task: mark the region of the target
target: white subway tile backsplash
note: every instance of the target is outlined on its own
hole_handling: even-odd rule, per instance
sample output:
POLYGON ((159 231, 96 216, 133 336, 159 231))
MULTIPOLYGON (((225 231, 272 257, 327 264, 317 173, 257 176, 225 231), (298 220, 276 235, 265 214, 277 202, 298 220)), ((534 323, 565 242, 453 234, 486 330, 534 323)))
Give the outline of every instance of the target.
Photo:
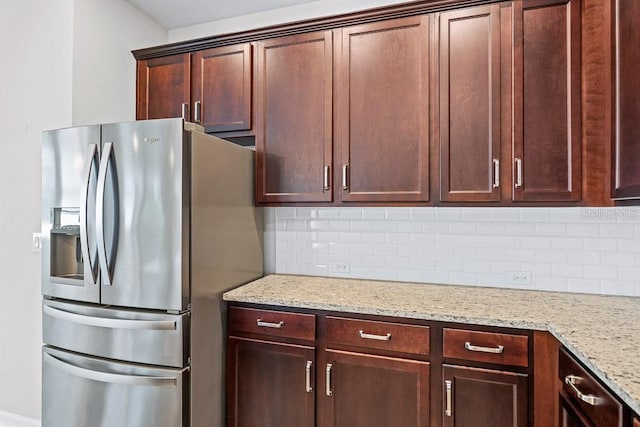
POLYGON ((524 287, 542 290, 596 293, 640 296, 640 208, 459 208, 455 207, 387 208, 279 207, 265 209, 265 263, 268 272, 299 274, 483 286, 515 287, 507 282, 509 272, 526 271, 532 274, 532 284, 524 287), (335 273, 331 267, 339 262, 349 262, 349 273, 335 273))

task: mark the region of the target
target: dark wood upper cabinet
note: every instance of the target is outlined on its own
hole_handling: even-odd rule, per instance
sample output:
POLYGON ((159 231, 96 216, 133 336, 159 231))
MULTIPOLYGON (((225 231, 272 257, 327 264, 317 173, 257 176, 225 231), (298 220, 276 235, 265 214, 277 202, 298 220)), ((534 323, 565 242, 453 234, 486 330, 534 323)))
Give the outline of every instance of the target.
POLYGON ((137 95, 136 116, 138 120, 163 118, 184 117, 188 112, 190 92, 190 54, 185 54, 138 61, 137 66, 137 95))
POLYGON ((513 176, 514 186, 513 199, 519 201, 580 201, 581 194, 581 0, 516 0, 513 4, 513 72, 514 155, 513 176))
POLYGON ((326 425, 340 427, 359 427, 382 426, 407 427, 427 427, 429 423, 429 363, 427 362, 331 350, 326 351, 327 360, 325 380, 326 384, 321 391, 323 399, 327 399, 326 425))
POLYGON ((615 39, 614 66, 614 101, 615 119, 613 167, 614 172, 612 197, 618 199, 640 198, 640 79, 638 79, 638 70, 640 66, 640 27, 637 20, 640 15, 640 1, 614 0, 614 35, 615 39))
POLYGON ((339 62, 336 68, 339 81, 338 98, 338 117, 340 129, 341 163, 335 176, 342 180, 342 201, 385 202, 412 201, 427 201, 429 197, 429 146, 428 125, 429 121, 428 60, 429 51, 427 15, 343 28, 342 33, 342 49, 339 62))
POLYGON ((526 427, 528 422, 527 400, 528 402, 527 375, 523 374, 476 368, 447 365, 443 365, 443 427, 526 427))
POLYGON ((440 146, 440 200, 445 201, 500 201, 500 129, 501 125, 500 102, 500 5, 493 5, 464 9, 440 14, 439 57, 440 120, 439 124, 440 146))
POLYGON ((257 202, 306 202, 331 201, 330 180, 330 168, 332 164, 332 69, 333 65, 332 32, 324 31, 262 41, 257 43, 257 106, 256 129, 257 175, 256 196, 257 202))
POLYGON ((247 130, 251 129, 252 71, 252 44, 244 44, 210 49, 194 53, 192 57, 192 86, 191 95, 192 103, 191 120, 205 127, 206 132, 219 132, 247 130))

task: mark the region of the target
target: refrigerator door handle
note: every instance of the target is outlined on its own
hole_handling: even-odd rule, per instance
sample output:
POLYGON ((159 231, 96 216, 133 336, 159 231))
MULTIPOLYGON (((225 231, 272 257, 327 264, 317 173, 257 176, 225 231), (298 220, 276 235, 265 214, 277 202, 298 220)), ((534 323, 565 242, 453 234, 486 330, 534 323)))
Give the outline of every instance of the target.
MULTIPOLYGON (((107 173, 112 159, 113 147, 113 142, 104 143, 104 150, 101 158, 98 175, 97 188, 96 221, 96 227, 98 247, 98 259, 102 276, 103 285, 112 285, 112 269, 113 265, 109 265, 110 260, 107 257, 107 252, 105 238, 105 229, 104 216, 106 181, 107 173)), ((114 185, 114 211, 117 212, 117 189, 114 185)), ((115 245, 112 245, 112 263, 115 256, 115 245)), ((117 215, 114 230, 114 236, 117 236, 117 215)))
POLYGON ((89 248, 89 242, 87 228, 88 196, 92 170, 97 159, 98 149, 97 144, 89 144, 89 150, 84 169, 83 175, 84 179, 81 195, 80 222, 81 251, 83 259, 88 263, 92 274, 91 277, 91 284, 97 284, 98 276, 98 265, 96 261, 97 253, 92 253, 89 248))
POLYGON ((132 385, 159 387, 177 387, 177 378, 173 377, 162 377, 116 374, 107 372, 97 371, 80 367, 63 361, 47 353, 43 353, 43 361, 53 366, 58 369, 71 375, 87 379, 106 383, 132 385))
POLYGON ((44 304, 43 309, 43 313, 55 318, 71 322, 88 326, 92 326, 106 328, 136 330, 177 330, 177 325, 175 321, 167 320, 137 320, 119 319, 84 315, 62 310, 44 304))

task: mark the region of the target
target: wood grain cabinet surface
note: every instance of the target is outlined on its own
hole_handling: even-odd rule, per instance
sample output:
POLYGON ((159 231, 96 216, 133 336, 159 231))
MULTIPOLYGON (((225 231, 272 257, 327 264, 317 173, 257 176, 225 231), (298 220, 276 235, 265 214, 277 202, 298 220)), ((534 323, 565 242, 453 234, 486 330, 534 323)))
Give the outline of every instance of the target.
POLYGON ((581 0, 515 0, 513 4, 513 89, 513 121, 514 190, 513 199, 517 201, 579 201, 582 195, 581 166, 582 141, 581 122, 581 0))
POLYGON ((181 54, 140 61, 137 64, 137 95, 136 116, 137 120, 182 117, 188 108, 190 97, 190 54, 181 54))
POLYGON ((439 61, 440 117, 439 124, 440 146, 440 199, 447 202, 464 201, 499 201, 501 180, 500 164, 501 160, 501 112, 500 108, 501 94, 500 74, 501 58, 501 34, 500 5, 493 4, 485 6, 461 9, 439 14, 439 61))
POLYGON ((213 133, 232 131, 250 130, 252 125, 252 54, 253 46, 249 43, 209 49, 192 54, 191 120, 203 126, 206 132, 213 133))
POLYGON ((380 202, 421 201, 429 201, 429 111, 428 62, 429 52, 427 15, 347 27, 341 30, 341 53, 337 68, 338 83, 337 98, 337 118, 340 124, 341 162, 335 166, 341 190, 341 201, 380 202))
POLYGON ((261 202, 308 202, 331 201, 329 168, 332 164, 333 130, 332 117, 333 81, 332 77, 333 57, 332 31, 323 31, 257 42, 257 93, 256 144, 257 166, 256 201, 261 202))
POLYGON ((528 423, 528 392, 527 388, 528 378, 526 374, 479 368, 449 365, 443 365, 443 426, 450 427, 526 427, 528 423))
POLYGON ((640 2, 624 0, 614 0, 614 37, 615 41, 614 62, 614 78, 615 84, 614 95, 615 131, 613 161, 613 186, 612 197, 620 199, 640 198, 640 168, 638 159, 640 159, 640 127, 637 122, 640 115, 640 79, 638 79, 638 69, 640 62, 640 48, 638 44, 640 37, 640 27, 637 20, 640 15, 640 2))

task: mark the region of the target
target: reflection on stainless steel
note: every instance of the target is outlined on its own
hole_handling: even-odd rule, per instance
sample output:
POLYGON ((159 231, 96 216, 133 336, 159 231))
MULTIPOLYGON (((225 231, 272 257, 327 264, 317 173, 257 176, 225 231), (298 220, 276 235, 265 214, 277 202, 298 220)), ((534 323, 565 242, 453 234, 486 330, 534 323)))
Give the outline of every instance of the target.
POLYGON ((45 132, 43 139, 43 197, 42 220, 43 248, 42 276, 43 310, 43 427, 127 426, 223 426, 224 338, 222 292, 262 276, 262 212, 253 205, 253 152, 202 133, 201 128, 176 118, 84 127, 45 132))

